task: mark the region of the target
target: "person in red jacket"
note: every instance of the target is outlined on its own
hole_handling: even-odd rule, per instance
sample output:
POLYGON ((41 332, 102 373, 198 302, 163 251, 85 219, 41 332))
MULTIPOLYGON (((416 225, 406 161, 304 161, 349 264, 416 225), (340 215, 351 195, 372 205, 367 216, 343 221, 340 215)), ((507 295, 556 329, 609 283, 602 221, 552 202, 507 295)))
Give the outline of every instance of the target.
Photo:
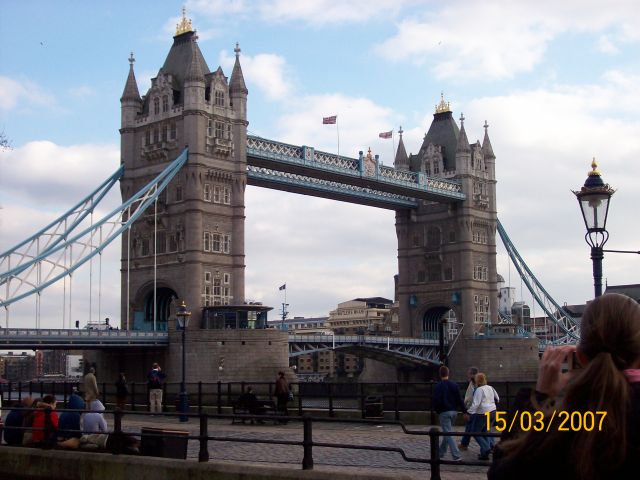
POLYGON ((36 405, 37 409, 34 413, 32 428, 32 443, 46 446, 55 444, 58 426, 58 415, 55 411, 56 405, 56 401, 54 395, 47 395, 36 405))

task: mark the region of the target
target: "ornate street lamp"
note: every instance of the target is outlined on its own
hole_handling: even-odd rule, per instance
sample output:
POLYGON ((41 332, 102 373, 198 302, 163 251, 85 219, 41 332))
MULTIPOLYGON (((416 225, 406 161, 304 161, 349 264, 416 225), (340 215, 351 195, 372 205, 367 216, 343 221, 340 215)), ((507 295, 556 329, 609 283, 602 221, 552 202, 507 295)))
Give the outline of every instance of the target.
POLYGON ((603 181, 601 173, 597 169, 597 164, 594 157, 591 165, 592 169, 580 191, 573 191, 578 200, 587 231, 584 239, 591 248, 591 257, 593 264, 594 292, 596 298, 602 294, 602 271, 603 247, 608 239, 609 235, 606 229, 606 223, 610 200, 615 190, 603 181))
POLYGON ((176 313, 178 328, 182 330, 182 369, 181 390, 179 394, 179 403, 181 415, 179 420, 182 422, 187 422, 188 418, 187 414, 189 409, 188 399, 188 395, 186 391, 185 377, 186 369, 186 355, 185 342, 186 330, 189 324, 191 313, 187 308, 184 299, 181 304, 177 309, 176 313))

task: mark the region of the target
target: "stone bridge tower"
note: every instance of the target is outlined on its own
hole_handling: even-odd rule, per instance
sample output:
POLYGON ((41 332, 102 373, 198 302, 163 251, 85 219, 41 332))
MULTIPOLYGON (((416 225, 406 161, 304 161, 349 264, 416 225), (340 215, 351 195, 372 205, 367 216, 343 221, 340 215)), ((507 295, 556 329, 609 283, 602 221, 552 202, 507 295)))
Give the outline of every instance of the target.
POLYGON ((246 168, 247 92, 239 59, 240 50, 236 44, 235 64, 229 81, 220 67, 211 73, 200 50, 191 22, 184 16, 178 25, 170 51, 146 95, 140 96, 134 74, 132 54, 130 70, 121 100, 121 157, 126 169, 121 184, 122 200, 126 200, 174 160, 185 147, 189 148, 188 161, 168 186, 154 208, 150 207, 123 237, 121 270, 122 308, 122 328, 141 330, 166 330, 174 297, 184 299, 193 313, 191 325, 200 326, 201 306, 244 303, 244 284, 245 260, 244 241, 246 168))
POLYGON ((472 336, 483 331, 497 315, 496 228, 497 217, 496 200, 495 158, 485 124, 484 141, 470 144, 464 126, 464 116, 460 118, 460 129, 454 120, 449 105, 442 99, 436 110, 432 123, 417 154, 408 156, 401 136, 395 162, 396 168, 424 173, 433 178, 459 179, 468 198, 463 202, 448 204, 423 202, 416 211, 398 211, 396 217, 398 242, 399 276, 397 285, 401 324, 401 334, 417 337, 437 337, 439 321, 450 310, 454 311, 456 320, 464 325, 463 336, 472 336))
POLYGON ((464 115, 460 116, 460 127, 455 123, 449 104, 442 98, 435 111, 431 125, 417 154, 408 156, 401 135, 395 159, 395 168, 424 173, 433 178, 454 179, 460 181, 467 198, 463 202, 451 204, 424 202, 415 210, 401 210, 396 213, 399 272, 396 285, 401 335, 438 339, 442 327, 442 334, 461 332, 462 337, 453 350, 451 361, 457 379, 463 380, 468 365, 476 365, 496 380, 534 378, 537 368, 537 340, 508 335, 488 335, 490 326, 498 322, 498 296, 496 262, 496 236, 497 218, 495 156, 489 139, 486 122, 483 142, 470 143, 464 127, 464 115))

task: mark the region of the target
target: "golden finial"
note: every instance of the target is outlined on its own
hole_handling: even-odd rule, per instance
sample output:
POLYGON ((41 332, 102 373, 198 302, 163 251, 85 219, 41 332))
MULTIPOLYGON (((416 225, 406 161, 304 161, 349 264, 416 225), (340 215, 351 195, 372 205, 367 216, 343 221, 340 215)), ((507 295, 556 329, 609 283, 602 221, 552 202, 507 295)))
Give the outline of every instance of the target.
POLYGON ((591 165, 592 171, 588 172, 588 176, 601 176, 601 173, 597 170, 598 166, 598 165, 594 156, 591 165))
POLYGON ((192 21, 186 18, 186 9, 183 5, 182 12, 182 18, 180 22, 176 26, 176 36, 184 34, 184 33, 193 32, 192 21))
POLYGON ((372 159, 372 152, 370 146, 368 149, 367 158, 372 159))
POLYGON ((435 113, 441 113, 450 112, 450 104, 449 102, 445 102, 443 92, 441 92, 441 99, 438 105, 436 105, 435 109, 435 113))

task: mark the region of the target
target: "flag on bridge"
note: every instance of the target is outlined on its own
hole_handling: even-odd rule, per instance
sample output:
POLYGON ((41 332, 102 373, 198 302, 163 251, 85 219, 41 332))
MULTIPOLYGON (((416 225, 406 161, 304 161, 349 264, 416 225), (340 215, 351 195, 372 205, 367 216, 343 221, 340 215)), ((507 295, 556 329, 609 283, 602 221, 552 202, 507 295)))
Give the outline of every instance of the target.
POLYGON ((286 283, 281 286, 279 288, 280 291, 285 290, 286 290, 286 283))
POLYGON ((384 132, 379 133, 379 137, 385 139, 387 139, 392 138, 392 134, 393 130, 392 131, 384 132))
POLYGON ((325 117, 323 117, 323 125, 330 124, 336 124, 337 120, 337 115, 333 115, 335 116, 325 117))

